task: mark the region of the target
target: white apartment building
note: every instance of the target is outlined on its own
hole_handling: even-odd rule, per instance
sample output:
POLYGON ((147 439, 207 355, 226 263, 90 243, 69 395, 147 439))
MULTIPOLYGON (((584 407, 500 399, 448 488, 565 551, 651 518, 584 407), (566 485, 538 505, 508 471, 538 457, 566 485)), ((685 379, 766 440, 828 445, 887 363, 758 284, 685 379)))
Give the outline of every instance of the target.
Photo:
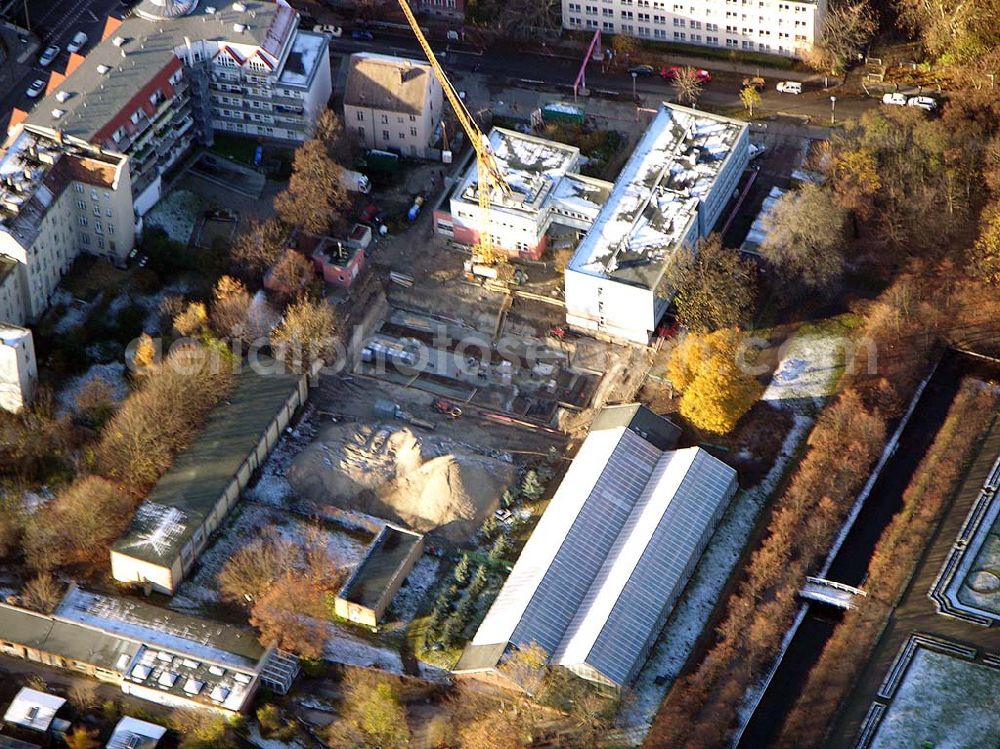
POLYGON ((24 119, 29 124, 129 155, 136 215, 145 214, 160 198, 162 178, 196 142, 211 144, 215 131, 295 143, 311 137, 316 119, 332 94, 327 35, 298 29, 299 15, 283 0, 257 0, 202 2, 195 0, 142 0, 125 20, 109 18, 101 42, 83 58, 72 58, 65 74, 53 72, 46 95, 24 119))
POLYGON ((677 249, 696 246, 697 241, 711 233, 735 193, 749 161, 749 130, 746 123, 664 102, 619 175, 593 226, 578 246, 565 271, 566 318, 568 326, 599 338, 648 344, 673 295, 660 285, 677 249))
MULTIPOLYGON (((538 260, 549 246, 549 229, 556 224, 583 232, 590 228, 612 188, 611 183, 578 174, 582 161, 578 148, 535 136, 501 128, 493 128, 489 134, 490 148, 499 171, 510 186, 512 194, 509 198, 497 188, 491 196, 490 231, 495 248, 505 250, 511 258, 538 260)), ((452 188, 448 201, 434 210, 435 232, 471 246, 479 242, 481 229, 481 214, 478 201, 477 167, 474 154, 469 153, 467 169, 452 188)))
POLYGON ((562 0, 563 26, 568 29, 618 34, 656 41, 702 45, 746 52, 758 52, 798 58, 816 42, 821 34, 827 7, 826 0, 562 0))
POLYGON ((34 393, 37 380, 37 366, 31 332, 25 328, 9 325, 0 324, 0 409, 15 413, 22 410, 30 403, 34 393))
POLYGON ((344 128, 355 132, 360 143, 367 148, 393 151, 405 156, 420 158, 435 158, 433 146, 439 137, 443 107, 443 91, 428 63, 416 60, 372 53, 359 53, 351 55, 344 101, 344 128))

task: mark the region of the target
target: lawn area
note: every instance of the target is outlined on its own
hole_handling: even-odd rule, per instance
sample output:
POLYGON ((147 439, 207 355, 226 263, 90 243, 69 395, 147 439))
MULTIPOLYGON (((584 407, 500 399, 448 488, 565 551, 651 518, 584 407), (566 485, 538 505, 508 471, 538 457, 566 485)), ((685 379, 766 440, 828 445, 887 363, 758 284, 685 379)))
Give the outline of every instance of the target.
POLYGON ((872 749, 895 749, 899 747, 932 747, 938 749, 997 746, 997 716, 1000 712, 1000 669, 970 663, 951 656, 920 648, 914 657, 871 745, 872 749))

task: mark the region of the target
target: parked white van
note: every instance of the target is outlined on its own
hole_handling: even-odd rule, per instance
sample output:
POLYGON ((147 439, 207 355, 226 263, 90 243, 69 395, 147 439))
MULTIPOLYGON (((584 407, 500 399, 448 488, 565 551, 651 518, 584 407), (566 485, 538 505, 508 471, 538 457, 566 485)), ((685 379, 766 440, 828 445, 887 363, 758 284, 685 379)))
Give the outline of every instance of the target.
POLYGON ((801 82, 793 81, 782 81, 777 84, 776 89, 778 92, 782 93, 798 95, 802 93, 802 86, 801 82))

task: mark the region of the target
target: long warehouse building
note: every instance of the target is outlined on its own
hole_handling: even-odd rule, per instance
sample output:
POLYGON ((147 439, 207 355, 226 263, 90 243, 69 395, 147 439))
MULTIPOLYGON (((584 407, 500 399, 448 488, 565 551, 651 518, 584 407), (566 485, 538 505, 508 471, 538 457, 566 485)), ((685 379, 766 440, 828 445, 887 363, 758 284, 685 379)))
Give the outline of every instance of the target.
POLYGON ((606 407, 598 416, 550 504, 524 548, 507 581, 455 669, 459 673, 494 671, 511 648, 538 643, 549 655, 551 664, 565 667, 584 679, 619 689, 631 683, 641 669, 737 487, 736 471, 699 448, 674 449, 679 429, 640 404, 606 407))

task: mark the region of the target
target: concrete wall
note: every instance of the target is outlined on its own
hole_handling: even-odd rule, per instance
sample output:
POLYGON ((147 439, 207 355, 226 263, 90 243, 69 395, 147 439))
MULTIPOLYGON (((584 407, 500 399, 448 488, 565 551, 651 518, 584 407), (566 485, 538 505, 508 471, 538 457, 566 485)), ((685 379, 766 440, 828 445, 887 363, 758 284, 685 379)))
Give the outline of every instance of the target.
POLYGON ((7 335, 0 337, 0 409, 16 413, 24 409, 32 401, 37 381, 37 367, 33 345, 33 339, 29 330, 20 329, 19 335, 7 335))
POLYGON ((112 549, 110 554, 111 560, 112 577, 117 581, 129 583, 149 583, 155 591, 172 594, 175 584, 179 584, 182 577, 181 559, 178 557, 171 566, 156 564, 135 558, 112 549))
MULTIPOLYGON (((384 588, 375 606, 367 607, 344 598, 338 595, 335 600, 335 613, 339 616, 352 622, 373 628, 377 626, 382 617, 413 567, 420 558, 424 549, 424 538, 420 537, 414 544, 407 556, 398 567, 384 588)), ((373 542, 372 546, 379 542, 380 538, 391 526, 386 525, 373 542)))

